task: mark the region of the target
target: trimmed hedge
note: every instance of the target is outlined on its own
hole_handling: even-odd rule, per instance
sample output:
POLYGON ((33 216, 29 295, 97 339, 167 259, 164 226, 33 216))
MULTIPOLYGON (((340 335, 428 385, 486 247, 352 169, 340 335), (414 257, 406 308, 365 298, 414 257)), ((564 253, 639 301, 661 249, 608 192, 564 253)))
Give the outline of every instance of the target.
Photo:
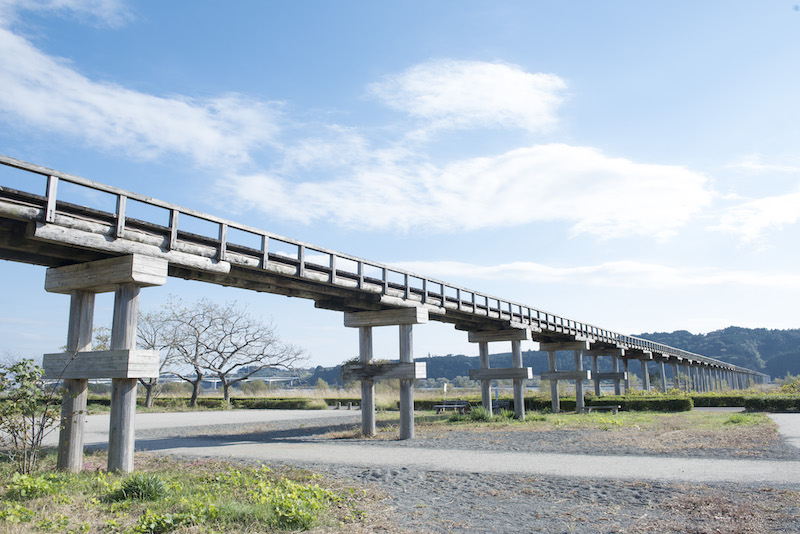
POLYGON ((596 406, 619 405, 623 411, 641 411, 672 412, 691 411, 694 406, 693 400, 689 397, 681 396, 610 396, 587 400, 586 406, 596 406))
MULTIPOLYGON (((229 407, 241 409, 303 409, 307 410, 326 409, 327 407, 324 401, 320 399, 304 398, 250 398, 232 397, 229 407)), ((190 399, 186 397, 160 397, 153 400, 153 407, 172 408, 188 408, 190 399)), ((227 408, 225 401, 221 398, 200 397, 197 401, 197 407, 214 410, 218 410, 227 408)), ((88 407, 95 406, 110 407, 110 398, 102 397, 90 397, 87 402, 88 407)), ((144 406, 144 399, 138 397, 137 406, 144 406)))
POLYGON ((711 394, 696 394, 690 395, 696 407, 741 407, 745 405, 745 401, 753 395, 729 394, 711 394))
POLYGON ((744 407, 749 412, 800 412, 800 396, 768 395, 758 396, 749 397, 744 400, 744 407))

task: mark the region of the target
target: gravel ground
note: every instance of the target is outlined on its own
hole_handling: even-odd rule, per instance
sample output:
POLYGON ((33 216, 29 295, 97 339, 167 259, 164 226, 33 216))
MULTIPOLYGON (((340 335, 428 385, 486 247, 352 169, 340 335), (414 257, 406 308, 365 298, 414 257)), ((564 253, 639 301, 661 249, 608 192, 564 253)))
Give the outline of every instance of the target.
MULTIPOLYGON (((388 532, 504 532, 595 533, 692 532, 701 533, 800 532, 800 483, 766 486, 743 481, 736 483, 700 484, 550 476, 526 476, 510 474, 455 472, 410 468, 344 466, 323 462, 309 462, 302 465, 338 478, 372 486, 386 496, 385 503, 393 508, 391 525, 385 525, 388 532)), ((551 431, 427 429, 420 424, 415 441, 395 441, 396 430, 381 432, 383 439, 364 440, 347 437, 360 422, 359 413, 333 420, 279 421, 244 426, 214 425, 137 431, 137 437, 152 444, 170 437, 195 437, 225 443, 248 441, 279 443, 326 442, 365 444, 385 448, 387 456, 399 448, 411 447, 450 450, 541 452, 571 454, 658 455, 681 458, 729 459, 738 458, 800 462, 800 451, 774 434, 737 449, 715 441, 715 435, 697 435, 692 443, 681 443, 681 436, 644 439, 623 428, 611 431, 560 429, 551 431)))

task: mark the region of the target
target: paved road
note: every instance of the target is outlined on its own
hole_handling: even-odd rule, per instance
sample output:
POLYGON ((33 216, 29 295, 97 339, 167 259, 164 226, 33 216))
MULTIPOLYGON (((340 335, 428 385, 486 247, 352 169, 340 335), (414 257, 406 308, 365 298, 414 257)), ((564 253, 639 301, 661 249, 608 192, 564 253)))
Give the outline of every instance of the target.
MULTIPOLYGON (((427 470, 473 473, 506 473, 663 481, 710 482, 738 482, 798 485, 800 481, 800 462, 787 461, 694 459, 651 456, 609 456, 477 451, 471 450, 441 450, 419 447, 392 447, 371 445, 367 442, 341 442, 309 441, 298 437, 267 442, 257 441, 246 434, 238 435, 230 431, 248 425, 292 421, 300 428, 307 424, 330 424, 353 423, 360 420, 360 412, 334 411, 245 410, 180 413, 136 414, 137 449, 173 455, 225 458, 312 465, 316 464, 395 468, 412 467, 427 470)), ((86 445, 91 446, 107 446, 108 415, 96 415, 87 417, 86 445)), ((780 427, 782 435, 794 445, 800 447, 800 414, 777 414, 772 417, 780 427)))
POLYGON ((800 448, 800 414, 794 413, 785 413, 781 414, 770 414, 769 416, 778 426, 779 433, 787 442, 795 447, 800 448))

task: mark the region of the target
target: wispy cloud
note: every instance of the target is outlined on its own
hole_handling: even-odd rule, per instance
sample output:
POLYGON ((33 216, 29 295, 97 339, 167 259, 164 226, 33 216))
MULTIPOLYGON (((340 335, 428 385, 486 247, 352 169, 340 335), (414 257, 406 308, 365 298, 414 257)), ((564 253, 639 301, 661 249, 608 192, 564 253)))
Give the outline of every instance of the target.
POLYGON ((78 136, 95 146, 123 150, 136 157, 149 158, 168 153, 188 156, 201 166, 221 166, 233 163, 240 164, 250 161, 252 151, 274 142, 278 130, 279 104, 253 101, 233 93, 202 101, 182 96, 160 97, 131 90, 115 84, 90 80, 75 70, 68 61, 45 55, 25 39, 0 27, 0 112, 9 120, 30 127, 65 135, 78 136))
POLYGON ((728 168, 743 170, 757 173, 772 172, 796 174, 800 174, 800 166, 770 163, 763 163, 761 155, 757 154, 753 154, 745 157, 735 163, 727 165, 728 168))
MULTIPOLYGON (((78 138, 97 147, 121 151, 140 159, 175 154, 189 158, 196 166, 215 170, 238 205, 294 221, 330 223, 372 230, 406 231, 421 228, 444 232, 519 226, 542 221, 560 221, 574 233, 601 237, 650 236, 662 239, 672 236, 713 199, 703 175, 682 167, 644 163, 607 155, 594 148, 553 143, 519 147, 492 155, 433 163, 425 143, 407 142, 413 131, 476 128, 517 128, 536 133, 554 124, 565 85, 556 75, 527 72, 519 66, 493 62, 443 60, 424 63, 371 85, 369 89, 381 101, 416 118, 419 122, 393 139, 372 142, 359 128, 328 124, 316 125, 312 136, 283 113, 281 103, 253 100, 234 93, 201 100, 182 95, 162 96, 139 92, 111 83, 89 79, 65 59, 48 56, 24 38, 0 26, 0 116, 21 126, 78 138), (268 147, 276 155, 268 169, 258 163, 257 153, 268 147)), ((109 18, 125 11, 121 2, 63 0, 6 2, 6 7, 84 10, 109 18)))
POLYGON ((399 74, 386 76, 383 80, 369 85, 368 91, 390 107, 407 113, 426 122, 430 129, 458 129, 480 127, 517 127, 537 133, 556 123, 556 111, 563 99, 561 95, 566 87, 565 82, 554 74, 530 73, 515 65, 475 61, 436 60, 414 66, 399 74))
POLYGON ((710 286, 723 286, 789 289, 800 289, 800 273, 767 273, 751 271, 727 271, 714 268, 700 269, 683 268, 633 261, 621 261, 574 267, 557 267, 529 262, 522 262, 485 266, 466 263, 465 262, 393 262, 396 266, 433 277, 448 279, 510 280, 531 283, 555 283, 643 289, 653 288, 657 289, 686 288, 710 286))
POLYGON ((422 228, 444 232, 496 227, 518 226, 538 221, 565 221, 575 234, 589 234, 605 238, 644 235, 667 238, 712 200, 704 175, 676 166, 641 164, 622 158, 610 157, 595 149, 558 144, 549 144, 516 149, 497 156, 460 160, 440 167, 418 160, 377 159, 367 150, 367 158, 354 162, 348 173, 322 182, 301 181, 292 183, 278 175, 261 174, 235 177, 225 183, 233 185, 242 204, 290 219, 305 222, 333 220, 352 227, 403 231, 422 228))
POLYGON ((727 210, 722 216, 718 225, 711 229, 738 235, 745 243, 754 241, 768 231, 778 229, 800 222, 800 192, 793 192, 788 194, 762 198, 742 203, 727 210))
POLYGON ((45 11, 61 15, 75 16, 87 19, 113 27, 121 26, 132 18, 131 12, 125 4, 124 0, 0 0, 0 24, 14 20, 18 11, 45 11))

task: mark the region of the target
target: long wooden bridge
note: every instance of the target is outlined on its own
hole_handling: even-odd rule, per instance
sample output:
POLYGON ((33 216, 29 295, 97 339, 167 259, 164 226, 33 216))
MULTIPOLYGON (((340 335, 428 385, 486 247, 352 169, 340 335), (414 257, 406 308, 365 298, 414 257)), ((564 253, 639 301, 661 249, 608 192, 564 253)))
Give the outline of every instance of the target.
POLYGON ((413 379, 425 377, 424 364, 413 362, 412 325, 433 320, 452 324, 479 345, 481 367, 469 375, 482 383, 483 405, 491 411, 490 380, 514 379, 515 415, 524 418, 524 380, 533 376, 522 364, 520 341, 530 340, 549 355, 550 370, 541 377, 551 381, 553 408, 558 411, 558 380, 574 380, 579 411, 583 400, 583 381, 592 381, 598 393, 601 380, 613 380, 617 392, 628 385, 628 362, 640 360, 644 388, 650 389, 648 362, 661 365, 662 389, 667 390, 665 366, 672 366, 672 387, 703 391, 727 387, 735 389, 770 380, 767 375, 697 354, 545 312, 534 307, 272 233, 142 195, 1 155, 6 170, 0 176, 0 258, 49 267, 44 289, 72 295, 67 352, 44 357, 47 373, 62 378, 72 390, 65 398, 63 411, 67 429, 78 433, 62 438, 62 468, 76 468, 81 419, 76 417, 87 378, 112 378, 118 387, 113 391, 109 468, 127 470, 132 468, 132 423, 136 378, 153 375, 157 354, 135 349, 136 314, 140 287, 164 284, 169 276, 314 300, 316 307, 344 312, 344 326, 359 328, 360 362, 345 369, 346 377, 362 381, 363 433, 374 434, 374 379, 401 378, 401 438, 413 438, 413 379), (111 351, 90 353, 94 293, 116 291, 111 351), (391 325, 400 327, 400 361, 389 365, 372 364, 372 327, 391 325), (504 369, 489 369, 488 342, 512 342, 512 366, 504 369), (107 198, 113 209, 101 209, 63 200, 65 188, 107 198), (575 369, 557 370, 555 352, 562 350, 574 352, 575 369), (612 373, 598 373, 598 357, 612 357, 612 373), (584 356, 592 357, 592 370, 583 369, 584 356), (7 187, 13 177, 21 185, 7 187))

